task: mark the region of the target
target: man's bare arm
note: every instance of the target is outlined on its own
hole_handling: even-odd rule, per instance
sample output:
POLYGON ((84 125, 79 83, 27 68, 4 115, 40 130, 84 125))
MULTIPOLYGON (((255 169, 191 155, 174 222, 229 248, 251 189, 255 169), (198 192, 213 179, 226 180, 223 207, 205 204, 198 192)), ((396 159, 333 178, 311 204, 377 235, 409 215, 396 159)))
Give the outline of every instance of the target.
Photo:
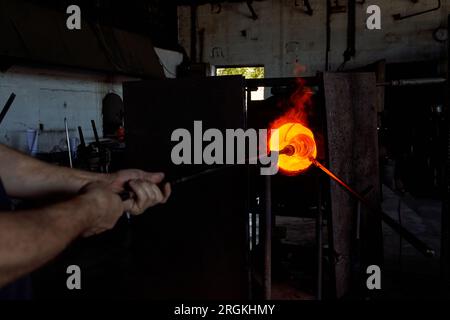
POLYGON ((150 173, 139 170, 130 169, 111 174, 100 174, 59 167, 47 164, 0 145, 0 177, 9 196, 20 198, 34 198, 55 195, 75 195, 83 188, 83 193, 65 202, 30 211, 0 212, 0 287, 41 266, 58 254, 73 240, 81 235, 88 236, 111 229, 125 210, 133 214, 141 214, 148 208, 167 201, 170 194, 170 185, 166 184, 162 191, 157 185, 165 178, 163 173, 150 173), (135 194, 135 198, 122 202, 117 194, 128 185, 135 194))
MULTIPOLYGON (((144 181, 147 189, 149 184, 158 184, 162 182, 164 178, 164 173, 152 173, 134 169, 124 170, 110 174, 103 174, 61 167, 45 163, 14 150, 0 144, 0 177, 7 193, 10 197, 17 198, 45 198, 49 196, 70 195, 75 195, 82 188, 86 185, 93 182, 103 182, 111 185, 112 189, 116 192, 122 191, 129 182, 134 180, 139 181, 144 181)), ((130 208, 128 210, 135 214, 141 213, 142 209, 135 203, 128 202, 130 208)), ((164 197, 163 204, 171 193, 170 187, 167 183, 163 189, 164 197)), ((142 189, 142 186, 135 186, 135 188, 142 189)))
POLYGON ((66 248, 68 244, 81 235, 87 236, 99 233, 112 228, 124 210, 122 202, 118 196, 107 188, 94 186, 82 194, 68 201, 38 209, 26 211, 17 211, 13 213, 5 212, 0 212, 0 288, 26 274, 40 267, 49 261, 66 248))
POLYGON ((0 145, 0 176, 7 192, 10 197, 23 198, 32 198, 45 197, 51 195, 75 194, 84 186, 89 183, 95 181, 105 181, 106 175, 61 167, 51 165, 28 156, 5 146, 0 145))

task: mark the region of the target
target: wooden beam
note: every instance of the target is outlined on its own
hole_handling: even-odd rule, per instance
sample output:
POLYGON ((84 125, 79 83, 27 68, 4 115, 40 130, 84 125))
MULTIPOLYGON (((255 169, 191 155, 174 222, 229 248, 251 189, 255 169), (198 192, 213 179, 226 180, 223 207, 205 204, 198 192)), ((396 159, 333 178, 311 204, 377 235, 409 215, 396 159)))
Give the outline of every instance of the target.
MULTIPOLYGON (((357 191, 361 192, 369 190, 366 197, 374 208, 379 205, 380 193, 378 158, 377 113, 377 95, 376 78, 374 73, 325 73, 323 77, 327 125, 329 168, 357 191)), ((381 263, 382 254, 381 237, 381 218, 379 214, 368 210, 362 205, 359 211, 357 201, 353 198, 338 184, 331 182, 331 227, 332 233, 330 238, 335 255, 334 259, 335 287, 337 298, 343 297, 356 285, 363 285, 361 279, 357 274, 364 275, 368 265, 381 263), (360 265, 359 273, 354 271, 356 265, 360 265), (359 234, 361 240, 357 240, 357 229, 359 234), (360 219, 357 218, 360 211, 360 219), (357 225, 359 220, 359 230, 357 225)))

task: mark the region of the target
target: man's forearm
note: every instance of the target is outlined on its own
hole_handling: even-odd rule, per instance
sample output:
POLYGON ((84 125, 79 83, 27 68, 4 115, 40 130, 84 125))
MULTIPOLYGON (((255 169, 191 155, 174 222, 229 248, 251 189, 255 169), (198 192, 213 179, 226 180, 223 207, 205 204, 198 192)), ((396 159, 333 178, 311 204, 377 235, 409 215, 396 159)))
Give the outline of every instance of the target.
POLYGON ((68 201, 40 209, 27 211, 19 211, 12 213, 0 212, 0 288, 10 282, 38 268, 46 263, 62 251, 65 247, 82 233, 89 215, 89 209, 84 202, 78 197, 68 201))
POLYGON ((51 195, 71 194, 75 193, 86 184, 96 180, 106 179, 106 175, 84 171, 55 166, 45 163, 28 156, 4 146, 0 144, 0 177, 9 196, 18 198, 43 197, 51 195))

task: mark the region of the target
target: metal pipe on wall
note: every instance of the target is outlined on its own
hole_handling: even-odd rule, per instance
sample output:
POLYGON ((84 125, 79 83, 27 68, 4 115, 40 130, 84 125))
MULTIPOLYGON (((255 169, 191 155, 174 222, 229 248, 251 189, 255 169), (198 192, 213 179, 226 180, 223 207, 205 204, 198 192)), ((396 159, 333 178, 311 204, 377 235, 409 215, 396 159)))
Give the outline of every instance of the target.
POLYGON ((265 223, 264 234, 265 232, 264 241, 264 297, 266 300, 270 300, 272 295, 271 293, 272 285, 272 221, 272 199, 271 180, 271 176, 265 176, 265 223))
POLYGON ((444 78, 413 78, 411 79, 403 79, 388 81, 387 82, 377 83, 377 86, 410 86, 429 85, 433 85, 442 84, 448 81, 444 78))
POLYGON ((320 178, 316 176, 317 200, 317 205, 316 228, 316 234, 317 256, 317 288, 316 299, 320 301, 322 298, 323 274, 323 238, 322 225, 323 221, 322 202, 322 192, 320 178))
POLYGON ((329 56, 331 45, 331 0, 327 0, 326 5, 326 45, 325 64, 325 71, 329 71, 329 56))
POLYGON ((190 8, 191 10, 190 15, 191 23, 190 38, 191 42, 190 47, 191 45, 190 52, 191 57, 190 55, 191 62, 197 62, 197 5, 193 4, 190 8))
POLYGON ((356 0, 348 0, 348 14, 347 37, 347 48, 345 52, 344 53, 344 63, 345 63, 351 60, 351 58, 355 56, 356 52, 356 0))

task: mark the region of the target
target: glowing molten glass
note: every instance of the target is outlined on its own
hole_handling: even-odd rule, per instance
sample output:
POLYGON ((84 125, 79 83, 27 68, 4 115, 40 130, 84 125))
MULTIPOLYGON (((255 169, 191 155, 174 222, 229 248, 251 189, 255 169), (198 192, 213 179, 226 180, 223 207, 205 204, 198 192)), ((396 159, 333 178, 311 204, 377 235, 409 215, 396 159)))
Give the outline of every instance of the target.
POLYGON ((271 135, 269 139, 269 146, 271 151, 276 151, 280 152, 278 163, 279 169, 284 173, 290 175, 296 175, 306 170, 313 164, 312 160, 316 158, 317 154, 317 148, 312 131, 300 123, 296 122, 289 122, 277 127, 279 128, 274 127, 271 129, 278 129, 278 142, 275 135, 271 135))

